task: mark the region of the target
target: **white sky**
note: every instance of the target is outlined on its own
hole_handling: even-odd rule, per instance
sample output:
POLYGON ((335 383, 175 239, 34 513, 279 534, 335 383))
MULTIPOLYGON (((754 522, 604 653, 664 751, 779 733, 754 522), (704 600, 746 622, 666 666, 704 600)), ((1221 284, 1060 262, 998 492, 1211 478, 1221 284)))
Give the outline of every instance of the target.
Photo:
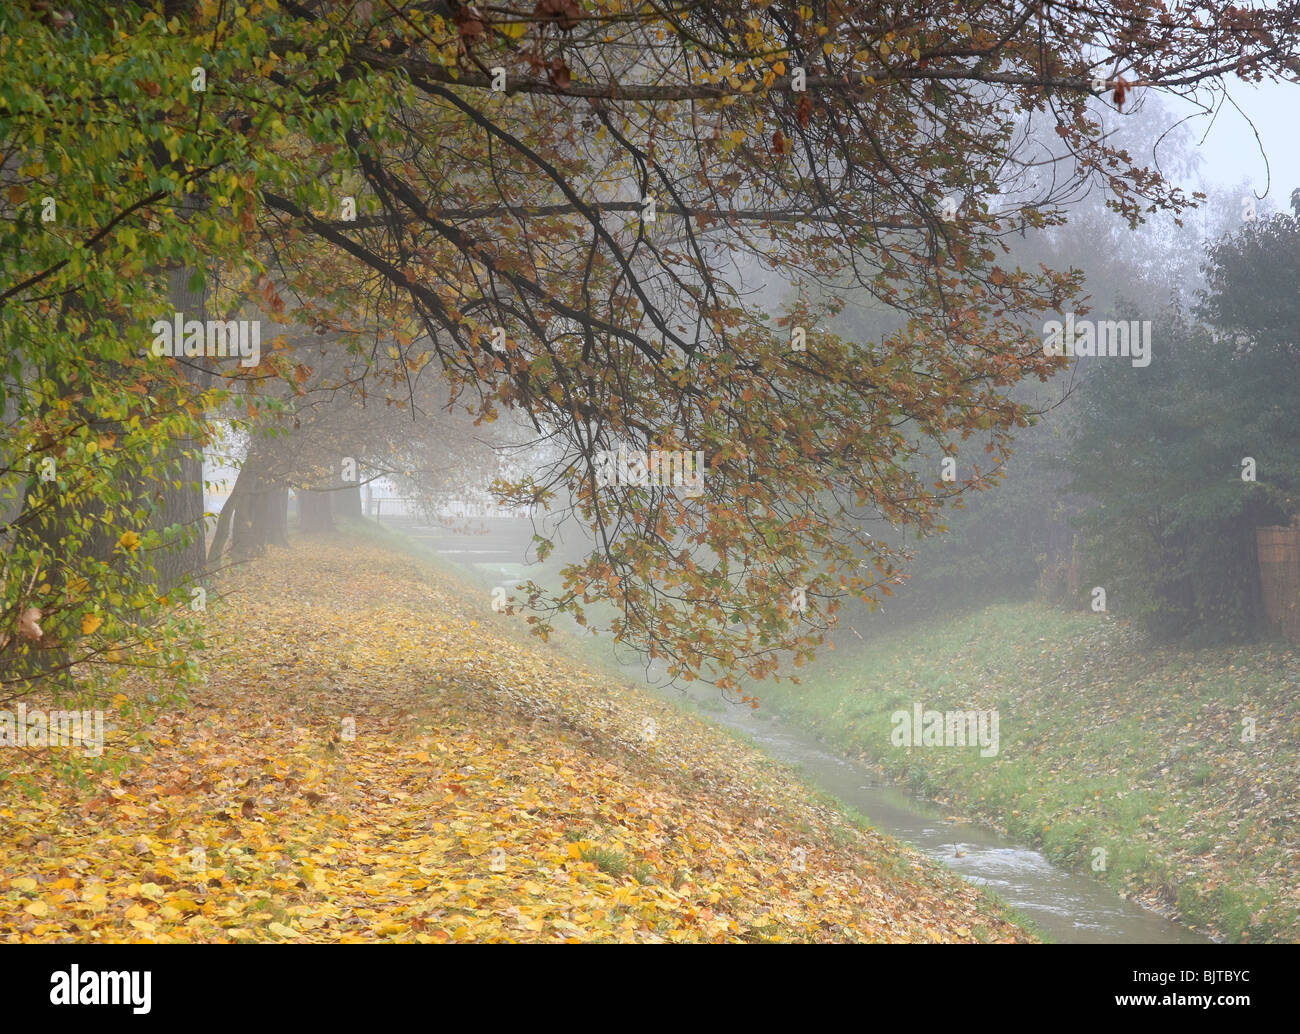
MULTIPOLYGON (((1289 82, 1250 84, 1230 82, 1227 95, 1241 110, 1226 102, 1222 104, 1216 118, 1201 114, 1194 115, 1189 123, 1204 162, 1203 171, 1205 182, 1200 189, 1233 188, 1247 180, 1258 197, 1266 194, 1275 210, 1288 211, 1290 192, 1300 185, 1300 84, 1289 82)), ((1171 110, 1190 114, 1195 110, 1189 105, 1176 106, 1168 101, 1171 110)))

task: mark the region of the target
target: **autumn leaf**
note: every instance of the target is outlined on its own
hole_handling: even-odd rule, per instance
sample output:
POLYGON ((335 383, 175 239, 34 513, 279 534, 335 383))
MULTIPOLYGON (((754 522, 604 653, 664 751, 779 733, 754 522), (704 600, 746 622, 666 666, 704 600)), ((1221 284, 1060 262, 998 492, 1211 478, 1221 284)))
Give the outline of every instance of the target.
POLYGON ((453 9, 453 19, 459 33, 464 39, 475 39, 485 34, 484 24, 473 5, 458 6, 453 9))
POLYGON ((568 32, 577 26, 581 18, 581 9, 575 0, 539 0, 534 9, 535 16, 541 19, 548 19, 554 21, 562 31, 568 32))
MULTIPOLYGON (((19 797, 6 804, 6 837, 0 840, 0 941, 366 941, 479 942, 925 940, 970 940, 957 927, 997 939, 1026 939, 981 905, 977 888, 929 869, 909 854, 906 889, 869 875, 898 868, 901 850, 837 821, 791 776, 772 769, 753 749, 495 622, 479 621, 480 605, 446 574, 411 557, 358 542, 314 547, 312 565, 280 550, 222 575, 223 591, 237 586, 242 623, 236 633, 213 615, 209 681, 163 721, 140 727, 137 754, 120 746, 127 768, 103 772, 85 792, 46 778, 42 803, 19 797), (323 671, 333 671, 365 736, 333 746, 339 720, 302 702, 319 698, 323 671), (806 870, 787 865, 796 846, 811 850, 806 870), (643 736, 648 708, 658 728, 652 751, 643 736), (435 686, 441 677, 445 690, 413 697, 411 686, 435 686), (92 815, 97 839, 88 846, 80 829, 92 815), (40 836, 51 846, 44 854, 22 846, 40 836), (355 629, 332 620, 342 612, 355 616, 355 629), (483 903, 470 913, 461 906, 468 895, 483 903)), ((115 725, 132 722, 131 698, 146 687, 131 684, 116 703, 115 725)))

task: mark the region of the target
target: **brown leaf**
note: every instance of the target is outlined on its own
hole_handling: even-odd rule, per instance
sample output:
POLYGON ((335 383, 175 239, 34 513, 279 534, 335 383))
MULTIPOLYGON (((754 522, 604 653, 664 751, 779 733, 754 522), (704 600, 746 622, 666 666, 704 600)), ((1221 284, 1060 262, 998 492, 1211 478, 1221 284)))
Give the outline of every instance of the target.
POLYGON ((484 35, 485 28, 478 11, 472 6, 465 6, 456 8, 453 16, 457 29, 462 37, 470 39, 484 35))
POLYGON ((812 102, 810 97, 806 92, 801 95, 798 107, 798 120, 801 126, 805 128, 809 125, 812 109, 812 102))
POLYGON ((535 7, 535 14, 538 18, 554 21, 561 30, 567 33, 577 26, 581 18, 581 10, 576 0, 539 0, 535 7))

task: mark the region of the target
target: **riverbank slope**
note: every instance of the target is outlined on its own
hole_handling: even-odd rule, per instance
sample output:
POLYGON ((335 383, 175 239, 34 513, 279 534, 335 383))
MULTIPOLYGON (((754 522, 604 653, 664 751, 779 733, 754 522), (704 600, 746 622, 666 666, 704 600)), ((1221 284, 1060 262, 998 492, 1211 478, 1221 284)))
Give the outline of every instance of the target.
POLYGON ((37 941, 1021 941, 1031 939, 978 889, 898 843, 857 825, 778 764, 700 721, 505 630, 489 596, 417 557, 354 537, 309 538, 228 573, 209 603, 208 681, 184 705, 151 710, 146 700, 120 699, 109 719, 104 769, 85 790, 52 780, 38 750, 26 753, 4 776, 28 775, 42 792, 34 799, 6 792, 0 807, 0 941, 37 941), (132 723, 136 704, 151 714, 149 724, 132 723))
POLYGON ((823 737, 837 749, 872 762, 910 788, 1039 847, 1054 861, 1106 879, 1117 889, 1228 941, 1300 941, 1300 656, 1280 643, 1200 650, 1159 649, 1141 642, 1125 624, 1106 615, 1069 613, 1033 604, 997 605, 964 617, 919 625, 820 659, 800 686, 762 686, 762 706, 823 737), (896 745, 899 711, 914 715, 917 704, 927 711, 998 711, 998 753, 984 758, 979 747, 896 745))

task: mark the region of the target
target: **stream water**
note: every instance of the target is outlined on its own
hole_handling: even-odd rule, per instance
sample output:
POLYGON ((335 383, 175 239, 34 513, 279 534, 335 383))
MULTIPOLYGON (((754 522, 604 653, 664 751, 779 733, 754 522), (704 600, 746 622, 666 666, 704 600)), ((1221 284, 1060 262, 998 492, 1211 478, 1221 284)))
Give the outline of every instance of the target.
MULTIPOLYGON (((865 766, 826 750, 813 735, 745 707, 726 705, 723 712, 710 717, 750 737, 769 756, 796 767, 806 780, 864 816, 874 828, 909 844, 974 883, 987 887, 1037 925, 1042 932, 1058 943, 1205 943, 1209 939, 1119 896, 1096 877, 1059 868, 1037 851, 1013 842, 987 827, 953 817, 937 805, 884 782, 865 766)), ((481 575, 517 578, 522 568, 508 552, 474 547, 417 534, 413 537, 481 575)), ((642 667, 626 667, 630 680, 651 686, 642 667)), ((675 690, 667 692, 668 699, 680 698, 675 690)))
POLYGON ((883 782, 867 767, 827 751, 810 734, 786 726, 777 719, 756 717, 747 707, 729 706, 714 719, 751 737, 768 755, 797 767, 805 780, 863 814, 874 828, 906 842, 973 882, 987 887, 1016 908, 1057 943, 1205 943, 1207 938, 1119 896, 1097 878, 1056 867, 1038 851, 1016 844, 983 825, 955 819, 937 805, 883 782))

